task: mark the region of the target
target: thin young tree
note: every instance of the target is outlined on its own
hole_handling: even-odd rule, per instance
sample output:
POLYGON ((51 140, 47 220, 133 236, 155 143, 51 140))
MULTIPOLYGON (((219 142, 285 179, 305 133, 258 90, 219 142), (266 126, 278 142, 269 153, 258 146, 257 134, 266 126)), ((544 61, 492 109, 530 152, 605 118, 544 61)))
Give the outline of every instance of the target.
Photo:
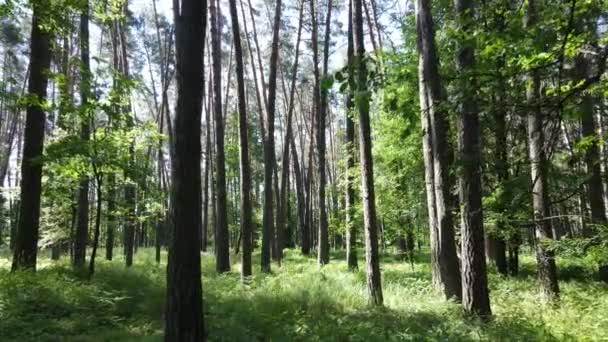
MULTIPOLYGON (((90 77, 89 37, 89 1, 85 0, 82 6, 80 18, 80 48, 81 62, 80 75, 81 79, 80 88, 80 94, 81 102, 80 106, 81 128, 80 137, 85 145, 90 139, 89 109, 90 77)), ((89 178, 86 174, 81 177, 78 193, 78 202, 76 231, 75 235, 73 264, 75 268, 80 268, 84 266, 86 255, 86 249, 88 237, 89 213, 89 178)))
POLYGON ((358 268, 357 260, 356 245, 357 237, 354 222, 355 198, 354 177, 350 174, 355 165, 355 125, 353 119, 354 110, 352 86, 354 82, 352 68, 354 68, 354 46, 352 6, 352 0, 349 0, 348 29, 347 63, 351 72, 348 73, 349 79, 349 92, 346 96, 346 157, 345 196, 346 228, 346 258, 349 269, 354 270, 358 268))
POLYGON ((165 311, 165 341, 201 341, 206 339, 203 321, 201 271, 199 232, 202 219, 201 210, 201 167, 200 163, 201 149, 201 124, 202 96, 204 89, 203 58, 206 27, 207 5, 206 1, 190 0, 174 0, 173 5, 175 27, 177 103, 175 112, 174 135, 172 142, 172 166, 171 170, 172 188, 172 198, 171 215, 173 232, 169 253, 167 271, 167 299, 165 311))
POLYGON ((354 16, 353 20, 355 45, 356 85, 356 95, 355 102, 357 106, 359 117, 359 134, 361 181, 361 198, 363 206, 364 216, 365 245, 366 259, 367 286, 370 294, 370 300, 372 304, 380 306, 383 304, 383 298, 379 260, 377 221, 375 198, 370 118, 370 91, 368 85, 368 71, 366 67, 362 7, 362 0, 354 0, 354 16))
POLYGON ((229 3, 233 34, 237 81, 238 106, 239 118, 239 137, 240 185, 240 218, 242 251, 241 258, 241 276, 244 281, 248 279, 252 273, 252 234, 253 228, 251 194, 251 170, 249 158, 249 141, 248 132, 249 128, 247 115, 244 72, 244 65, 242 47, 236 0, 230 0, 229 3))
POLYGON ((47 96, 48 72, 51 60, 50 41, 51 34, 43 24, 43 20, 50 15, 50 2, 46 0, 32 1, 32 26, 30 44, 30 51, 29 72, 27 93, 36 100, 28 102, 26 110, 26 118, 23 141, 24 145, 21 166, 20 205, 12 265, 12 270, 25 269, 36 269, 38 243, 40 220, 42 167, 41 160, 43 149, 46 117, 43 104, 47 96))

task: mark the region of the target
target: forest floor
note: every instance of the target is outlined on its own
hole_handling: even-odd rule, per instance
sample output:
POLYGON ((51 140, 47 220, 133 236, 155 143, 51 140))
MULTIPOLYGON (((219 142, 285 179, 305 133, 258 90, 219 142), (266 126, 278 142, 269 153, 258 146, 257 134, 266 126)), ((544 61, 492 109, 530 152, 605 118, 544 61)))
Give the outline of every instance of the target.
MULTIPOLYGON (((382 264, 385 307, 378 309, 366 305, 365 271, 348 272, 342 253, 334 253, 331 263, 319 271, 314 258, 305 258, 298 251, 288 250, 282 268, 274 264, 272 275, 260 274, 257 266, 251 285, 241 285, 238 264, 233 264, 231 272, 222 276, 215 273, 213 253, 203 254, 203 281, 205 321, 211 341, 369 341, 438 340, 461 341, 477 340, 502 341, 602 340, 608 336, 608 287, 594 280, 593 270, 577 260, 559 260, 562 297, 558 304, 545 305, 538 301, 534 271, 534 259, 524 255, 521 276, 514 278, 502 278, 491 269, 490 282, 493 320, 485 324, 465 316, 456 303, 447 302, 431 289, 428 256, 420 256, 413 265, 396 260, 393 256, 384 256, 382 264)), ((153 249, 139 249, 134 267, 126 270, 120 257, 111 262, 100 260, 93 281, 82 280, 71 270, 67 259, 53 262, 41 254, 38 273, 9 274, 9 262, 5 251, 0 257, 0 341, 160 341, 162 333, 165 275, 165 264, 155 264, 153 249)))

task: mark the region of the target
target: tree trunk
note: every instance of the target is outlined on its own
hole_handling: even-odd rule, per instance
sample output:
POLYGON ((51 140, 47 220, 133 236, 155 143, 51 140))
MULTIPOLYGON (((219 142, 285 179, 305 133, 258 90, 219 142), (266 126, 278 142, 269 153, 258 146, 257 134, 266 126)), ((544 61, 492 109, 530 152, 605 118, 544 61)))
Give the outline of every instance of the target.
POLYGON ((241 266, 241 276, 243 281, 247 280, 252 274, 252 237, 253 225, 251 195, 251 174, 249 156, 249 141, 248 132, 249 128, 247 115, 244 73, 244 65, 236 0, 229 1, 234 43, 237 81, 239 123, 239 135, 240 187, 240 224, 241 236, 240 241, 242 245, 241 266))
POLYGON ((416 0, 416 20, 418 40, 419 66, 419 86, 421 113, 421 118, 423 133, 423 151, 425 167, 425 179, 431 243, 431 260, 433 283, 436 288, 444 293, 447 298, 461 299, 461 286, 458 259, 456 252, 451 202, 449 167, 449 160, 450 148, 447 137, 449 127, 444 106, 446 99, 439 72, 439 62, 435 46, 435 34, 429 0, 416 0))
POLYGON ((215 122, 216 170, 216 206, 217 204, 215 245, 216 251, 216 270, 220 273, 230 271, 229 248, 229 235, 227 221, 227 204, 226 173, 224 144, 224 123, 222 111, 221 61, 221 44, 218 19, 219 15, 215 2, 212 0, 209 4, 210 27, 212 51, 213 83, 213 90, 214 94, 213 109, 215 122))
POLYGON ((383 298, 379 262, 377 220, 375 201, 372 149, 369 110, 370 93, 367 83, 367 69, 364 60, 365 56, 362 7, 362 0, 354 0, 354 17, 355 59, 357 67, 356 94, 361 97, 356 100, 359 116, 359 132, 362 200, 364 212, 365 245, 366 257, 366 263, 367 283, 371 301, 375 305, 383 305, 383 298))
MULTIPOLYGON (((356 248, 357 236, 354 222, 355 200, 355 195, 354 180, 351 172, 355 165, 355 127, 353 119, 354 112, 353 99, 353 89, 349 89, 346 100, 346 153, 345 206, 346 218, 345 216, 346 226, 346 256, 348 268, 354 270, 358 269, 356 248)), ((353 85, 354 57, 354 47, 352 5, 352 0, 349 0, 348 44, 347 53, 349 72, 349 84, 353 85)))
POLYGON ((114 246, 115 234, 117 223, 115 212, 116 201, 115 178, 114 173, 109 175, 108 183, 107 206, 106 212, 107 217, 106 226, 107 231, 106 240, 106 260, 112 260, 113 256, 113 250, 114 246))
POLYGON ((183 0, 174 2, 175 41, 176 50, 177 101, 175 117, 171 175, 172 181, 172 198, 171 213, 173 232, 169 253, 167 271, 167 297, 165 316, 165 341, 204 341, 206 337, 203 321, 201 271, 199 230, 202 222, 201 207, 201 144, 200 140, 202 95, 204 88, 203 60, 207 5, 206 1, 183 0))
POLYGON ((12 266, 12 270, 25 269, 36 269, 41 197, 42 164, 41 160, 43 149, 46 116, 42 104, 46 99, 47 94, 48 72, 51 57, 50 46, 50 34, 41 27, 40 19, 46 16, 49 5, 48 1, 33 2, 32 26, 30 46, 30 59, 28 87, 28 95, 35 97, 37 101, 28 103, 26 111, 26 120, 24 136, 24 144, 21 171, 21 184, 19 217, 12 266))
MULTIPOLYGON (((80 26, 81 80, 80 88, 81 104, 80 108, 82 121, 80 138, 86 146, 90 138, 90 133, 88 101, 90 89, 90 70, 89 47, 89 1, 85 0, 80 18, 80 26)), ((73 264, 75 268, 80 268, 84 267, 86 256, 86 251, 88 236, 89 212, 89 178, 86 174, 81 176, 78 194, 78 212, 74 246, 74 255, 73 264)))
POLYGON ((292 70, 287 117, 285 137, 283 141, 282 165, 280 185, 280 210, 277 221, 277 249, 279 260, 282 258, 285 240, 283 234, 286 228, 288 209, 289 195, 289 190, 288 177, 290 169, 289 157, 290 151, 290 143, 293 139, 292 119, 294 108, 294 102, 297 76, 299 57, 301 35, 303 18, 303 3, 300 7, 294 62, 292 70))
POLYGON ((96 214, 95 223, 92 251, 89 264, 89 271, 88 275, 89 279, 92 277, 95 271, 95 260, 99 243, 101 223, 102 199, 102 175, 97 173, 96 173, 95 177, 96 181, 97 191, 96 214))
MULTIPOLYGON (((553 235, 550 220, 546 219, 550 212, 547 183, 547 162, 544 147, 544 123, 542 110, 540 106, 541 94, 540 74, 536 69, 528 73, 526 83, 526 97, 531 109, 527 115, 527 127, 529 147, 529 154, 531 169, 533 210, 536 236, 536 255, 541 294, 544 299, 552 300, 559 298, 559 287, 557 277, 557 271, 553 252, 545 247, 545 240, 553 239, 553 235)), ((537 3, 533 0, 529 0, 525 25, 528 30, 532 29, 536 24, 537 18, 537 3)))
MULTIPOLYGON (((463 39, 460 43, 456 55, 456 62, 459 75, 460 102, 458 108, 460 166, 459 181, 460 202, 462 223, 461 232, 462 278, 462 303, 466 312, 485 318, 491 316, 485 256, 482 199, 481 170, 481 134, 479 122, 479 116, 475 93, 469 90, 478 88, 475 78, 470 75, 475 66, 474 47, 463 39)), ((474 9, 472 0, 455 0, 455 9, 459 27, 467 36, 472 34, 474 9)))

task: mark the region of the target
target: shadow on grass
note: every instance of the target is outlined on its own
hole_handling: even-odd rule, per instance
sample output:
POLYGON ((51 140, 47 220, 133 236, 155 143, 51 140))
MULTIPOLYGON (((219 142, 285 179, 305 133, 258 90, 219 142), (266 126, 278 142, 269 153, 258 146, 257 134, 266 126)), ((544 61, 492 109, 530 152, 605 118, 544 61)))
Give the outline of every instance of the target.
POLYGON ((0 340, 5 341, 135 341, 158 340, 160 335, 163 291, 161 284, 152 281, 139 270, 128 270, 101 264, 93 280, 89 282, 80 278, 68 267, 58 266, 41 269, 37 273, 25 272, 10 274, 6 271, 0 271, 0 340))

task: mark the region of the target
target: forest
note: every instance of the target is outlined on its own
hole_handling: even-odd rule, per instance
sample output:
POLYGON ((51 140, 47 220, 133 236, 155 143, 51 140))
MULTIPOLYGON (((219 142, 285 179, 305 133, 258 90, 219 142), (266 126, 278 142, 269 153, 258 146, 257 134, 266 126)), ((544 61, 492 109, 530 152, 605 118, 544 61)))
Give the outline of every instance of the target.
POLYGON ((0 341, 601 341, 608 334, 608 1, 595 0, 0 0, 0 341))

